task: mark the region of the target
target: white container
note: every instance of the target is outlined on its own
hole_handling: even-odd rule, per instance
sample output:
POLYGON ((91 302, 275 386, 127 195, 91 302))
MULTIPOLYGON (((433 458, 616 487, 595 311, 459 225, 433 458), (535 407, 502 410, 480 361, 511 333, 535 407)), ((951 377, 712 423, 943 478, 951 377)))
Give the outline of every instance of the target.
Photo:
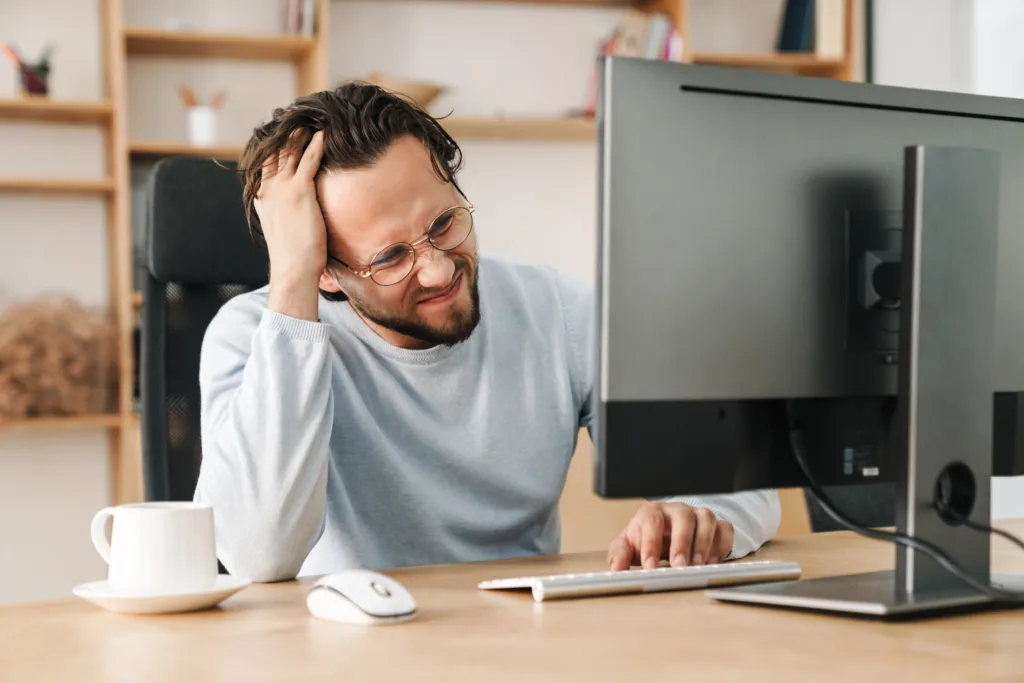
POLYGON ((217 136, 217 110, 209 106, 196 106, 188 109, 188 133, 190 145, 199 146, 210 146, 215 144, 217 136))

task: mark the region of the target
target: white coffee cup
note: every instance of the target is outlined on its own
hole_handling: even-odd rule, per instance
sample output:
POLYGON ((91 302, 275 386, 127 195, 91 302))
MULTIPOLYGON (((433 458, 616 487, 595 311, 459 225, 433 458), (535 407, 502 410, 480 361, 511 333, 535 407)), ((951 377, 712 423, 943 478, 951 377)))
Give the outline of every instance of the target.
POLYGON ((178 594, 199 592, 213 588, 217 579, 218 569, 216 557, 212 506, 207 504, 184 502, 154 502, 109 507, 99 511, 92 520, 92 540, 98 553, 108 563, 108 582, 113 590, 134 595, 178 594), (106 523, 108 517, 113 518, 112 540, 107 540, 106 523))

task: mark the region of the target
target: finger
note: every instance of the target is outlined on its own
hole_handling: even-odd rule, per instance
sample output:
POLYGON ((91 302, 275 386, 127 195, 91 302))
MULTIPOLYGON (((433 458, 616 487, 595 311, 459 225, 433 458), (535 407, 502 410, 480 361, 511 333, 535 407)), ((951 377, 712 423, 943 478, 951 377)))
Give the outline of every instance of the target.
POLYGON ((621 571, 629 569, 633 562, 634 554, 632 547, 625 536, 621 536, 612 541, 609 547, 608 554, 608 563, 611 571, 621 571))
POLYGON ((298 166, 297 174, 302 176, 306 179, 312 181, 319 169, 323 154, 324 134, 322 130, 314 134, 301 159, 298 166))
POLYGON ((280 164, 278 170, 292 176, 295 173, 298 166, 304 140, 302 138, 303 134, 307 132, 300 128, 291 133, 285 147, 280 154, 280 164))
POLYGON ((695 565, 703 564, 710 556, 715 534, 717 530, 717 520, 712 512, 705 508, 695 508, 696 524, 692 553, 691 563, 695 565))
POLYGON ((717 526, 717 530, 713 546, 712 555, 708 563, 716 564, 722 561, 731 553, 734 542, 735 533, 734 526, 729 521, 719 520, 717 526))
POLYGON ((693 508, 683 505, 674 505, 666 509, 670 524, 670 540, 669 559, 672 567, 686 566, 689 562, 696 525, 696 517, 693 508))
POLYGON ((648 569, 653 569, 657 567, 661 558, 664 541, 665 525, 664 515, 661 506, 651 506, 644 509, 644 516, 641 522, 642 537, 640 545, 642 566, 648 569))
POLYGON ((643 515, 639 513, 632 519, 624 534, 624 537, 630 550, 630 561, 631 565, 638 565, 642 564, 640 551, 643 537, 643 530, 642 525, 643 515))
POLYGON ((271 154, 264 162, 261 168, 261 190, 266 181, 276 176, 279 162, 279 154, 271 154))

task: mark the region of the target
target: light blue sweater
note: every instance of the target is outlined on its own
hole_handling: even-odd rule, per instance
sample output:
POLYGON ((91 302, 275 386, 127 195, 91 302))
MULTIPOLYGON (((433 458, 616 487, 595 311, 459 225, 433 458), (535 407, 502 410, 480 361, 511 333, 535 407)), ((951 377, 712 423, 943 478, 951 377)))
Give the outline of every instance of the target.
MULTIPOLYGON (((580 428, 591 425, 590 397, 594 388, 595 314, 592 290, 548 268, 520 265, 484 256, 479 267, 481 322, 466 343, 411 351, 392 346, 377 335, 346 304, 320 299, 320 323, 301 321, 268 310, 266 289, 237 297, 225 305, 206 332, 201 365, 203 460, 195 499, 213 504, 219 558, 230 572, 263 582, 354 567, 379 568, 556 553, 561 545, 558 503, 580 428)), ((735 557, 751 552, 776 533, 780 505, 775 491, 681 500, 707 507, 736 526, 735 557)))

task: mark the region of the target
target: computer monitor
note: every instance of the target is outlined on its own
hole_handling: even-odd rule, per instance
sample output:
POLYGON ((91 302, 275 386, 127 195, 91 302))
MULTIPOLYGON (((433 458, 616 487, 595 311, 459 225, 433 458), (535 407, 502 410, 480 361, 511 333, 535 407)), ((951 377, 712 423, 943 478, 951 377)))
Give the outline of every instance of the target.
MULTIPOLYGON (((794 424, 798 424, 807 462, 820 484, 831 485, 891 481, 897 486, 897 527, 949 550, 972 574, 989 580, 988 537, 953 523, 934 509, 933 488, 940 477, 973 522, 988 523, 990 475, 1024 474, 1024 154, 1024 102, 638 59, 608 58, 603 64, 597 119, 599 150, 598 328, 595 491, 605 497, 699 494, 806 485, 807 481, 793 455, 794 424)), ((952 606, 979 599, 928 559, 901 550, 896 573, 869 589, 883 597, 858 607, 865 613, 890 614, 915 610, 915 599, 886 599, 892 592, 917 594, 916 608, 952 606), (933 589, 958 593, 956 600, 922 600, 933 589)))

